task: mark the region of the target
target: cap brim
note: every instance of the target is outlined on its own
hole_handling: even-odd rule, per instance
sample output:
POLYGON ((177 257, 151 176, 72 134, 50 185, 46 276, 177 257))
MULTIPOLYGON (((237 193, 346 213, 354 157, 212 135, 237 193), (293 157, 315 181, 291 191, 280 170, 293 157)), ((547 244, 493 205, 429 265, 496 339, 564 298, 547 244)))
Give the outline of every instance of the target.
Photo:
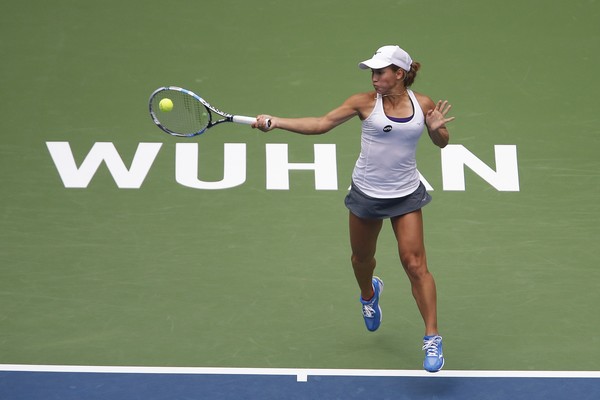
POLYGON ((374 59, 370 59, 359 63, 359 68, 362 69, 379 69, 387 67, 391 65, 391 63, 383 60, 374 59))

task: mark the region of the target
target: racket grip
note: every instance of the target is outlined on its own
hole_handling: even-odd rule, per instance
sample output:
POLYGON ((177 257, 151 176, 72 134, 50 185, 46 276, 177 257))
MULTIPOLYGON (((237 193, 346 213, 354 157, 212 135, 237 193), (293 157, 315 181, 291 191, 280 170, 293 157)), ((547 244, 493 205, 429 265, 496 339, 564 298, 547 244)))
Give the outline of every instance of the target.
POLYGON ((242 116, 233 116, 233 122, 238 123, 250 125, 256 122, 256 118, 252 117, 242 116))
MULTIPOLYGON (((233 116, 232 121, 236 123, 246 124, 250 125, 256 122, 256 118, 252 117, 242 116, 233 116)), ((271 120, 267 118, 266 123, 268 128, 270 128, 271 124, 271 120)))

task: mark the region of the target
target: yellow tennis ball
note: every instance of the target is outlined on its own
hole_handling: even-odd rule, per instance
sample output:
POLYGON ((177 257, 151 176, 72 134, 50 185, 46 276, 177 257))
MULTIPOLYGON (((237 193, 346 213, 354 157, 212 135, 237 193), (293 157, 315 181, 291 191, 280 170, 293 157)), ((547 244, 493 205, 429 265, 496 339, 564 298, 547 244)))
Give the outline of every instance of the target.
POLYGON ((159 107, 161 111, 166 112, 170 112, 173 108, 173 102, 168 98, 163 98, 159 103, 159 107))

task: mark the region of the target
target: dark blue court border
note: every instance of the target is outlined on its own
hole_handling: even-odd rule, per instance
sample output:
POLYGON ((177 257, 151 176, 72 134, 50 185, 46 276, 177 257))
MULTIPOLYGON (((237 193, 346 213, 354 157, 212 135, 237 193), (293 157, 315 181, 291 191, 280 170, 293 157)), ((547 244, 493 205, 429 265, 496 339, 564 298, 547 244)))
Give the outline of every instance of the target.
POLYGON ((0 372, 0 399, 5 400, 193 400, 205 399, 216 400, 245 399, 276 400, 317 399, 321 400, 338 399, 417 400, 421 399, 480 400, 552 400, 557 399, 598 400, 600 396, 600 378, 524 378, 404 377, 309 376, 307 382, 298 382, 295 376, 171 374, 51 372, 0 372))

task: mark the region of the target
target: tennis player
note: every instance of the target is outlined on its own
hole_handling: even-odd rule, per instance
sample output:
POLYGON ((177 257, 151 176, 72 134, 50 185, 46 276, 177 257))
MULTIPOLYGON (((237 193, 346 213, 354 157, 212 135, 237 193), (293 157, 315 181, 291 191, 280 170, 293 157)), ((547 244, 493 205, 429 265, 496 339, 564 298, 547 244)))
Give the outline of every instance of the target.
POLYGON ((367 329, 372 332, 379 328, 382 318, 379 302, 384 286, 383 281, 374 275, 376 244, 384 220, 389 219, 397 241, 400 261, 410 281, 413 295, 425 325, 425 334, 422 348, 425 352, 424 369, 430 372, 438 372, 444 365, 442 338, 438 333, 436 288, 433 276, 428 270, 423 231, 422 208, 432 200, 420 180, 416 165, 417 144, 425 128, 434 144, 443 149, 449 142, 449 133, 445 125, 455 117, 446 117, 452 106, 446 101, 433 102, 431 98, 410 90, 421 64, 412 60, 408 53, 399 47, 390 45, 379 48, 372 58, 359 63, 360 69, 371 69, 374 91, 352 95, 340 106, 322 117, 296 118, 283 118, 267 115, 259 115, 253 127, 266 131, 281 129, 305 135, 323 134, 356 116, 362 120, 361 151, 353 171, 351 189, 344 201, 349 211, 349 229, 354 273, 361 293, 360 300, 362 312, 367 329))

